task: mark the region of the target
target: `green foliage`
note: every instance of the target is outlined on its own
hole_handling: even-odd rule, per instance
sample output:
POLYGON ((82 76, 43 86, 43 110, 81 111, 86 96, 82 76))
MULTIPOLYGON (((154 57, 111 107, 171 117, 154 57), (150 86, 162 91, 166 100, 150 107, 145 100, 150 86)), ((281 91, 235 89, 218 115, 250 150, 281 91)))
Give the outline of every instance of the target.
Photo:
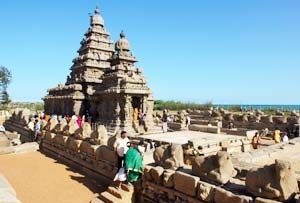
POLYGON ((1 104, 6 105, 11 102, 9 98, 9 93, 8 95, 7 88, 8 86, 11 82, 12 77, 11 73, 6 67, 2 66, 0 66, 0 80, 1 96, 0 94, 1 100, 1 104))
POLYGON ((239 105, 233 105, 227 108, 229 109, 226 109, 233 112, 237 112, 241 111, 241 106, 239 105))
POLYGON ((154 110, 162 110, 166 109, 171 110, 177 110, 175 111, 187 109, 202 110, 207 110, 213 106, 212 102, 208 102, 204 104, 200 104, 191 102, 183 102, 171 100, 167 101, 160 100, 156 100, 154 103, 154 110))
POLYGON ((17 108, 27 108, 31 110, 32 111, 44 111, 44 106, 43 102, 12 102, 8 104, 0 104, 0 110, 7 110, 17 108))

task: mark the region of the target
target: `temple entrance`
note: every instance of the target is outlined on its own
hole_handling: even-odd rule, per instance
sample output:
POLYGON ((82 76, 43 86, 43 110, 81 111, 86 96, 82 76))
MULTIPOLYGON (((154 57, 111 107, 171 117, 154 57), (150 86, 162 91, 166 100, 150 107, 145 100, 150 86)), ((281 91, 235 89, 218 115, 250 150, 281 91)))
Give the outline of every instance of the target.
POLYGON ((139 111, 141 108, 141 98, 137 97, 132 97, 132 106, 134 110, 137 109, 139 111))

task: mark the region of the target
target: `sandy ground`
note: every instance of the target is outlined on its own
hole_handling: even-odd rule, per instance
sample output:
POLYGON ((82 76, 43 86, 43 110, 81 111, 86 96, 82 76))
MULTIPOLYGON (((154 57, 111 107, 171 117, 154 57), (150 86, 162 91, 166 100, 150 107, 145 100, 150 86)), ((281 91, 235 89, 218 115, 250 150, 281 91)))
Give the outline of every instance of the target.
POLYGON ((80 174, 55 160, 44 155, 39 152, 32 152, 30 153, 15 155, 0 155, 0 171, 9 181, 15 189, 18 197, 22 203, 89 203, 93 198, 95 193, 99 193, 106 189, 99 185, 92 180, 80 174))

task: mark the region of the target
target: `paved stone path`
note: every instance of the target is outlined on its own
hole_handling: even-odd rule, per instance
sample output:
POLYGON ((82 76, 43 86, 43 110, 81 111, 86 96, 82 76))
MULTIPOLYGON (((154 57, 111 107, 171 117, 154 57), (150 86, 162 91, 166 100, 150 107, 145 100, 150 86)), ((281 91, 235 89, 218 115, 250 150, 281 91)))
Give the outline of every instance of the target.
POLYGON ((17 196, 22 203, 89 203, 93 198, 95 193, 100 193, 105 190, 101 185, 97 184, 90 179, 85 177, 73 170, 51 158, 47 157, 39 152, 32 152, 30 153, 14 155, 0 155, 0 171, 8 180, 17 192, 17 196))

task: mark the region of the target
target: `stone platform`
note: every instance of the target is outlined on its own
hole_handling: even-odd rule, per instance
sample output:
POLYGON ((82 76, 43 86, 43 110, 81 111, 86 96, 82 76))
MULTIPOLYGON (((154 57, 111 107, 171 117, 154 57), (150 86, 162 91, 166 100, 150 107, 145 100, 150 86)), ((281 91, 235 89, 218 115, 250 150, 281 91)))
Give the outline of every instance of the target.
POLYGON ((143 138, 148 139, 155 141, 165 142, 167 143, 182 144, 180 145, 186 144, 191 140, 197 140, 197 144, 201 144, 205 145, 210 144, 214 144, 220 142, 222 142, 228 140, 241 140, 242 138, 241 136, 224 134, 220 134, 210 133, 195 131, 175 131, 177 132, 172 132, 153 134, 138 136, 143 138))

